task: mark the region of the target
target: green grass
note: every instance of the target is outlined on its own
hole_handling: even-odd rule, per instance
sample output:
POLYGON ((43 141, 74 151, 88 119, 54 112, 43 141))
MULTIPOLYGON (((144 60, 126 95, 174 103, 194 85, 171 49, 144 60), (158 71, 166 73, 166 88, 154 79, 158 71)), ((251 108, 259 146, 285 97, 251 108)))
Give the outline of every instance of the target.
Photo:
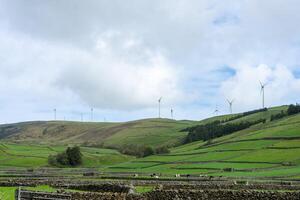
MULTIPOLYGON (((31 168, 44 167, 48 165, 48 156, 51 155, 56 154, 65 150, 68 146, 58 146, 36 145, 24 145, 9 143, 4 143, 2 142, 0 146, 0 167, 20 167, 31 168)), ((133 157, 121 154, 118 151, 110 149, 105 149, 86 147, 82 147, 81 152, 83 156, 83 163, 81 167, 102 167, 128 161, 134 158, 133 157)))
POLYGON ((262 150, 257 150, 252 152, 246 153, 238 157, 229 160, 234 161, 241 161, 260 162, 272 162, 279 163, 288 162, 292 162, 296 161, 300 159, 300 149, 279 149, 281 150, 275 149, 260 149, 262 150))
MULTIPOLYGON (((3 200, 11 200, 15 199, 15 192, 17 188, 18 187, 0 187, 0 199, 3 200)), ((47 185, 40 185, 36 187, 22 187, 22 189, 37 191, 50 192, 54 192, 57 190, 47 185)))
POLYGON ((143 193, 152 191, 154 188, 154 186, 136 186, 135 189, 137 193, 143 193))
POLYGON ((0 199, 3 200, 13 200, 15 197, 15 193, 16 187, 0 187, 0 199))
MULTIPOLYGON (((157 155, 139 159, 126 163, 123 168, 115 169, 108 168, 107 170, 122 171, 130 170, 138 172, 150 173, 157 172, 171 175, 177 173, 203 174, 219 176, 220 175, 225 176, 238 177, 242 176, 247 177, 272 178, 292 178, 295 176, 300 176, 300 147, 300 139, 296 138, 300 136, 300 115, 293 115, 282 119, 270 122, 269 120, 264 124, 259 124, 244 130, 222 137, 214 139, 211 145, 206 146, 204 141, 199 141, 172 148, 170 154, 162 155, 157 155), (228 172, 222 171, 226 168, 233 168, 234 172, 228 172), (290 138, 289 140, 284 138, 290 138)), ((238 119, 234 121, 249 120, 256 120, 263 117, 268 118, 275 113, 279 113, 282 109, 286 109, 286 106, 273 108, 266 112, 253 114, 246 117, 238 119)), ((205 121, 213 121, 213 118, 205 121)))
POLYGON ((198 123, 196 122, 188 121, 184 122, 171 120, 167 119, 150 119, 148 120, 142 120, 138 121, 138 124, 132 127, 124 129, 104 140, 104 144, 107 146, 120 146, 130 144, 143 144, 153 146, 163 146, 161 145, 171 146, 177 144, 179 144, 181 140, 183 140, 187 133, 179 131, 189 126, 192 126, 198 123))
MULTIPOLYGON (((153 118, 121 123, 85 122, 52 121, 40 122, 30 122, 5 125, 0 125, 0 136, 8 134, 10 136, 2 139, 9 141, 18 142, 22 144, 26 143, 35 144, 44 144, 49 145, 53 144, 65 146, 69 144, 87 144, 95 146, 110 147, 118 148, 121 146, 131 144, 140 144, 149 145, 154 147, 163 145, 172 146, 180 144, 181 140, 185 137, 186 133, 181 131, 182 129, 201 123, 196 121, 179 121, 167 119, 157 119, 153 118), (9 130, 13 127, 18 130, 14 135, 9 130)), ((25 151, 27 150, 25 146, 25 151)))
POLYGON ((284 106, 271 108, 265 112, 257 113, 231 121, 230 123, 242 121, 253 121, 263 118, 268 119, 265 124, 258 124, 246 129, 212 140, 212 144, 208 145, 203 140, 183 145, 179 144, 188 133, 179 131, 184 128, 217 120, 229 119, 232 115, 219 116, 200 121, 177 121, 166 119, 148 119, 125 123, 81 123, 69 122, 62 125, 63 122, 49 122, 40 124, 38 129, 33 124, 26 125, 25 130, 32 130, 32 134, 26 133, 16 141, 22 141, 22 137, 27 142, 33 141, 38 142, 33 144, 18 144, 6 142, 0 143, 0 167, 42 167, 47 165, 47 155, 63 151, 66 147, 65 142, 76 143, 86 142, 91 143, 101 141, 105 147, 119 147, 126 144, 143 144, 155 147, 160 145, 179 146, 171 148, 169 154, 161 155, 155 155, 143 158, 135 158, 121 154, 115 150, 102 148, 82 147, 83 159, 83 167, 97 167, 100 171, 111 172, 154 173, 162 173, 172 176, 177 173, 184 174, 203 174, 219 176, 240 177, 277 178, 287 178, 300 177, 300 115, 289 116, 275 121, 269 122, 270 116, 288 108, 284 106), (41 136, 41 129, 46 127, 48 131, 41 136), (234 172, 224 172, 225 168, 233 168, 234 172), (60 141, 54 146, 49 145, 50 140, 52 144, 60 141), (56 131, 61 129, 61 135, 56 131))

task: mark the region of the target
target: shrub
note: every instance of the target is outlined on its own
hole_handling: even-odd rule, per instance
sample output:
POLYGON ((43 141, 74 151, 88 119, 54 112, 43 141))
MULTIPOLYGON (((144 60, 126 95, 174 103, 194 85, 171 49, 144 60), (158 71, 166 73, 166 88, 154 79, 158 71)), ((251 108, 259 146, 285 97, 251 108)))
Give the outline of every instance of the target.
POLYGON ((155 150, 155 153, 158 154, 165 154, 170 152, 168 148, 166 147, 168 146, 159 146, 161 147, 157 147, 155 150))
POLYGON ((272 121, 283 118, 288 115, 286 114, 288 113, 286 113, 283 111, 281 111, 281 112, 277 114, 271 115, 270 121, 272 121))
MULTIPOLYGON (((132 145, 126 145, 122 147, 121 147, 119 151, 124 154, 131 155, 138 157, 144 157, 156 154, 157 153, 157 149, 153 149, 151 146, 143 145, 136 145, 130 144, 132 145)), ((161 150, 160 150, 158 151, 163 151, 161 150)))
POLYGON ((207 141, 215 138, 230 134, 234 132, 242 130, 248 128, 253 125, 260 123, 265 123, 267 119, 259 119, 259 120, 251 122, 248 121, 244 122, 244 121, 237 123, 231 123, 223 124, 219 121, 215 121, 204 125, 200 125, 188 128, 187 130, 189 131, 188 135, 186 136, 185 143, 187 143, 199 140, 207 141))
POLYGON ((288 108, 287 112, 289 116, 290 115, 296 114, 300 113, 300 105, 298 104, 295 105, 291 104, 288 108))
POLYGON ((66 151, 59 153, 55 155, 49 155, 48 160, 48 164, 51 165, 57 166, 61 165, 64 166, 77 166, 81 164, 82 162, 82 156, 79 147, 68 147, 66 151))
POLYGON ((62 165, 69 165, 69 162, 68 157, 66 153, 67 152, 64 152, 60 153, 56 155, 56 159, 57 163, 61 164, 62 165))
POLYGON ((77 146, 76 146, 72 148, 70 147, 68 147, 66 151, 68 161, 71 166, 76 166, 81 164, 82 162, 80 148, 77 146))
POLYGON ((145 146, 147 147, 144 147, 143 152, 143 157, 149 156, 154 154, 155 153, 152 147, 148 146, 145 146))

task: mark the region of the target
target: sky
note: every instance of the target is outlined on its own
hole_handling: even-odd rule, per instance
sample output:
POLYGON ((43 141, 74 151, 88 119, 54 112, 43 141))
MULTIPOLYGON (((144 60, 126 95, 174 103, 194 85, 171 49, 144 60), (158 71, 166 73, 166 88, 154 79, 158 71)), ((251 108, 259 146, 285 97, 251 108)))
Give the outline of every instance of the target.
POLYGON ((36 120, 54 120, 54 107, 57 111, 57 119, 81 121, 81 113, 84 121, 90 121, 90 109, 94 109, 93 121, 126 121, 144 118, 158 117, 158 100, 161 96, 161 117, 171 118, 170 109, 174 109, 174 118, 199 120, 214 115, 214 109, 218 109, 220 114, 228 114, 229 106, 225 99, 234 99, 233 112, 241 112, 262 107, 262 99, 259 82, 266 83, 265 92, 265 103, 267 107, 300 102, 300 1, 296 0, 172 0, 84 0, 0 0, 0 123, 7 123, 36 120))

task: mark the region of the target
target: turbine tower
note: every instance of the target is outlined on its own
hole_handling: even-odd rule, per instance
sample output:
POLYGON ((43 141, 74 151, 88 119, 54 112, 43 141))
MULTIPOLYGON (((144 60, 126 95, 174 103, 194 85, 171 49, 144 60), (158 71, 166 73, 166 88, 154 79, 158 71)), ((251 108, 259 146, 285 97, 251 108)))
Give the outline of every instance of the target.
POLYGON ((227 98, 227 101, 229 105, 230 114, 232 114, 232 108, 234 100, 235 99, 229 100, 227 98))
POLYGON ((171 119, 173 119, 173 109, 171 107, 171 119))
POLYGON ((214 112, 214 113, 217 117, 219 112, 217 105, 216 108, 214 112))
POLYGON ((159 107, 158 110, 158 116, 160 119, 160 107, 162 98, 161 96, 158 100, 159 107))
POLYGON ((91 108, 91 121, 93 121, 93 108, 91 108))
POLYGON ((83 113, 81 113, 81 122, 83 122, 83 113))
POLYGON ((265 86, 268 84, 264 83, 264 84, 260 81, 261 90, 262 98, 262 108, 265 108, 265 86))
POLYGON ((54 120, 56 120, 56 108, 54 108, 53 112, 54 110, 54 120))

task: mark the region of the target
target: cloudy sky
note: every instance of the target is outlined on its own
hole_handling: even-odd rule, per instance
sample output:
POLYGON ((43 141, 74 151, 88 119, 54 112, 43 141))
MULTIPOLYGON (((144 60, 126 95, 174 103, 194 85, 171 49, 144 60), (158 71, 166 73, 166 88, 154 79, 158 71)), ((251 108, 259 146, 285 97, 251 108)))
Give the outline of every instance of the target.
POLYGON ((79 120, 82 112, 85 120, 89 120, 89 110, 94 107, 94 120, 99 121, 124 121, 142 118, 157 117, 158 98, 162 96, 162 117, 170 117, 170 109, 174 108, 175 119, 200 119, 211 116, 217 105, 221 115, 229 112, 225 99, 235 99, 233 107, 234 113, 262 107, 259 81, 266 83, 266 105, 270 106, 300 102, 300 2, 296 0, 167 0, 53 0, 0 0, 0 123, 34 120, 53 120, 53 109, 57 108, 57 119, 79 120))

